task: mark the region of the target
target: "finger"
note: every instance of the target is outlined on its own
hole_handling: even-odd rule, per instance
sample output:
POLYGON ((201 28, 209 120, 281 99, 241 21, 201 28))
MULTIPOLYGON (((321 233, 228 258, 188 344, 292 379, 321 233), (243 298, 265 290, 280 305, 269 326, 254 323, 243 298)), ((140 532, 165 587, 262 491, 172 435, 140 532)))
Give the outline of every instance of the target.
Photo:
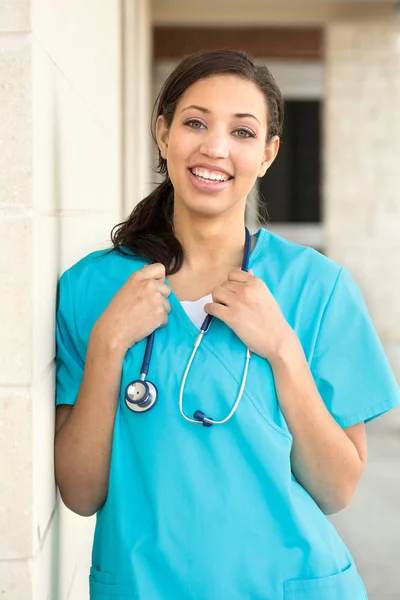
POLYGON ((231 305, 234 299, 234 293, 224 287, 215 287, 212 292, 212 296, 214 303, 218 303, 227 306, 231 305))
POLYGON ((168 298, 171 293, 171 289, 168 285, 163 282, 157 280, 155 283, 157 291, 158 291, 163 297, 168 298))
POLYGON ((238 293, 243 290, 245 283, 241 282, 231 281, 228 280, 222 284, 222 287, 226 289, 235 294, 238 293))
POLYGON ((230 281, 234 281, 242 283, 246 283, 246 282, 250 281, 253 276, 249 273, 236 268, 236 269, 231 270, 228 274, 228 280, 230 281))
POLYGON ((171 305, 170 303, 165 297, 161 296, 161 298, 164 309, 168 315, 171 311, 171 305))
POLYGON ((165 266, 160 263, 153 263, 155 264, 146 265, 135 273, 142 279, 147 278, 152 278, 158 280, 164 281, 166 276, 165 266))
POLYGON ((156 328, 158 328, 165 327, 168 323, 168 316, 171 311, 171 307, 169 302, 162 296, 158 297, 160 298, 162 308, 160 311, 160 317, 159 322, 156 328))
POLYGON ((208 314, 215 317, 228 324, 229 316, 230 312, 228 307, 218 303, 207 303, 204 307, 204 311, 208 314))

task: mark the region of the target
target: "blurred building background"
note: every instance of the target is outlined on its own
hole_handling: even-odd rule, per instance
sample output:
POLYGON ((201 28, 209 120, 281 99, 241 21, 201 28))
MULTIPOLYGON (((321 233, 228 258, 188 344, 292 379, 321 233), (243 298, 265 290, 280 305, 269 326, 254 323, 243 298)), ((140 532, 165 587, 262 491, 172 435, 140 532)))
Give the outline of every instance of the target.
MULTIPOLYGON (((199 48, 228 47, 248 50, 269 66, 285 93, 286 121, 280 157, 252 195, 247 219, 254 228, 256 202, 267 202, 272 229, 287 238, 314 247, 349 268, 362 290, 394 371, 400 376, 400 14, 395 2, 267 0, 131 0, 0 0, 0 521, 0 597, 5 600, 88 600, 87 579, 94 519, 77 518, 56 499, 53 472, 54 400, 54 309, 57 276, 87 252, 108 245, 109 232, 151 188, 156 178, 150 167, 154 156, 149 133, 151 104, 164 78, 183 55, 199 48)), ((400 412, 394 411, 368 427, 370 445, 368 469, 351 508, 332 518, 355 558, 372 600, 399 600, 400 592, 397 563, 400 558, 400 412)))

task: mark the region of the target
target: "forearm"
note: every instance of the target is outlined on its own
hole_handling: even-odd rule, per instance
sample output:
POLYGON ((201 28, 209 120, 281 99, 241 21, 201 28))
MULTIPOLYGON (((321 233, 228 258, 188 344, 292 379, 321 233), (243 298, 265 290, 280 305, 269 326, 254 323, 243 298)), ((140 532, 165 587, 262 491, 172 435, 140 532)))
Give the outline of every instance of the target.
POLYGON ((95 513, 105 501, 107 496, 114 423, 118 400, 123 356, 115 349, 109 347, 96 335, 92 334, 88 347, 82 384, 76 403, 68 419, 56 436, 55 443, 55 467, 56 479, 63 500, 70 509, 79 514, 87 516, 95 513))
POLYGON ((293 445, 291 457, 292 470, 297 480, 310 494, 326 514, 332 514, 347 506, 351 499, 362 474, 364 466, 355 446, 327 409, 319 393, 312 376, 300 342, 294 333, 293 337, 282 351, 271 361, 279 403, 293 438, 293 445))

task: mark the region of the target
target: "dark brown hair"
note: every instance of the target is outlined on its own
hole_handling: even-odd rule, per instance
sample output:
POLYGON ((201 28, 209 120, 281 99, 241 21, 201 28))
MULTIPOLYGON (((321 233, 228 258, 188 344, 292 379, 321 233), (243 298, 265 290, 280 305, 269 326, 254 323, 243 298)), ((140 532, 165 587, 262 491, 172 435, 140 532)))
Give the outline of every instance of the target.
MULTIPOLYGON (((167 124, 171 126, 178 102, 186 90, 197 81, 214 75, 232 74, 253 82, 264 95, 268 108, 268 129, 267 142, 275 136, 281 136, 283 124, 283 101, 281 92, 269 70, 264 66, 256 66, 250 55, 242 51, 218 50, 216 51, 201 51, 185 57, 168 77, 158 95, 153 109, 152 122, 152 136, 156 143, 155 125, 158 117, 162 114, 167 124)), ((172 183, 168 175, 167 163, 159 151, 157 172, 165 176, 164 181, 155 188, 153 192, 137 204, 128 218, 123 222, 115 226, 111 232, 111 239, 114 249, 124 253, 124 247, 142 258, 161 263, 165 266, 168 275, 179 271, 183 262, 183 249, 174 234, 173 224, 174 204, 174 192, 172 183)))

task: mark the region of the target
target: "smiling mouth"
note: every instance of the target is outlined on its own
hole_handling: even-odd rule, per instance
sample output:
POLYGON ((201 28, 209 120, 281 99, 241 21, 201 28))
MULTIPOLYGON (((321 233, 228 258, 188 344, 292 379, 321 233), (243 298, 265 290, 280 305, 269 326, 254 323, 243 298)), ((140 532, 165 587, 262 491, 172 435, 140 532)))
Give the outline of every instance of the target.
POLYGON ((188 168, 189 172, 200 181, 212 184, 219 183, 224 183, 228 181, 233 179, 233 177, 227 174, 220 172, 217 174, 216 172, 213 176, 208 173, 206 175, 203 171, 203 174, 196 173, 194 169, 188 168))

